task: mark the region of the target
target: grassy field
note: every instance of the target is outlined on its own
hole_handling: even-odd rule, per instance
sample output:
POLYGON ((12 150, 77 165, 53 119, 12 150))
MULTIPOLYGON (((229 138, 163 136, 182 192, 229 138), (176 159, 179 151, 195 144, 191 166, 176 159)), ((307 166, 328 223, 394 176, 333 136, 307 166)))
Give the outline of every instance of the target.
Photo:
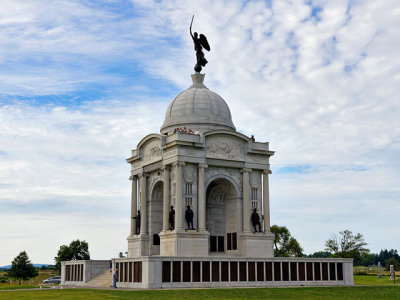
MULTIPOLYGON (((361 299, 365 300, 372 299, 400 299, 400 281, 394 284, 386 274, 382 279, 378 279, 376 273, 369 275, 354 275, 355 287, 313 287, 279 288, 243 288, 221 289, 197 289, 157 290, 134 290, 130 291, 122 290, 65 289, 27 290, 0 291, 0 299, 75 299, 167 299, 171 300, 180 299, 199 299, 203 300, 210 299, 317 299, 361 299)), ((52 275, 51 271, 41 271, 41 274, 34 280, 35 284, 31 284, 22 286, 27 288, 38 287, 38 283, 52 275)), ((9 285, 1 284, 0 289, 9 288, 18 288, 18 285, 9 285)))
MULTIPOLYGON (((39 275, 36 277, 28 281, 24 282, 22 282, 20 286, 18 282, 12 282, 0 283, 0 290, 11 289, 35 288, 37 288, 38 284, 42 283, 44 279, 57 275, 54 271, 48 270, 39 270, 39 275)), ((6 274, 6 272, 0 272, 0 276, 6 274)))
POLYGON ((374 286, 356 286, 354 287, 318 287, 308 288, 304 287, 298 288, 256 288, 208 289, 174 290, 156 290, 134 291, 112 290, 93 290, 77 289, 22 291, 4 291, 0 292, 0 299, 89 299, 168 299, 173 300, 182 299, 186 300, 191 299, 198 299, 202 300, 211 299, 306 299, 310 300, 317 299, 340 299, 347 300, 362 299, 366 300, 371 299, 400 299, 400 288, 393 286, 382 286, 378 287, 374 286))

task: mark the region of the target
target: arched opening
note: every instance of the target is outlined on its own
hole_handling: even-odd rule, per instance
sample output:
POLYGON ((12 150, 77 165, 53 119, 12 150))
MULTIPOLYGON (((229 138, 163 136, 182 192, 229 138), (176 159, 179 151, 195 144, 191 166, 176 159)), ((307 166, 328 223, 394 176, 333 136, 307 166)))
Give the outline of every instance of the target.
POLYGON ((153 187, 151 194, 151 198, 149 204, 149 222, 148 226, 150 238, 150 255, 160 255, 160 241, 159 234, 162 230, 163 210, 163 181, 158 181, 153 187))
POLYGON ((210 182, 207 188, 206 195, 207 208, 206 215, 206 223, 207 231, 210 232, 210 238, 209 249, 210 253, 215 252, 219 254, 238 250, 238 241, 237 236, 242 224, 241 211, 241 202, 236 188, 228 179, 222 178, 216 178, 210 182))

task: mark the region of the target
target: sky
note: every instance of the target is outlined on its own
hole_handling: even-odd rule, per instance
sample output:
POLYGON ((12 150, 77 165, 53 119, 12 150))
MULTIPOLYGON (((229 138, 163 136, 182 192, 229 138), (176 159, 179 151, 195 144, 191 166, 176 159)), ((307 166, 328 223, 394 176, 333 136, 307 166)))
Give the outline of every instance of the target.
POLYGON ((145 135, 159 132, 168 105, 177 94, 191 85, 195 55, 188 28, 194 13, 193 30, 205 34, 212 49, 205 55, 209 63, 204 69, 206 86, 223 97, 229 106, 237 130, 262 142, 268 141, 275 154, 271 159, 270 194, 271 223, 287 227, 308 254, 325 249, 325 241, 334 234, 347 229, 363 235, 371 251, 375 253, 383 249, 400 249, 400 69, 400 2, 395 0, 237 1, 171 1, 136 1, 112 0, 104 1, 0 0, 0 25, 0 266, 9 264, 24 249, 34 263, 53 263, 59 247, 77 239, 88 241, 92 259, 110 259, 127 250, 130 216, 130 166, 125 160, 145 135))

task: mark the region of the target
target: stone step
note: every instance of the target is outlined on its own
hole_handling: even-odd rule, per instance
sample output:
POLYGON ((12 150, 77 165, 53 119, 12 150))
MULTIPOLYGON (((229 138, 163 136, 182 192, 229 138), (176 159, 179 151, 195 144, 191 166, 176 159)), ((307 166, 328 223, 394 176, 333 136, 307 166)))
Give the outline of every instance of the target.
POLYGON ((103 288, 111 287, 112 285, 112 273, 108 270, 94 278, 85 284, 85 286, 92 287, 105 287, 103 288))

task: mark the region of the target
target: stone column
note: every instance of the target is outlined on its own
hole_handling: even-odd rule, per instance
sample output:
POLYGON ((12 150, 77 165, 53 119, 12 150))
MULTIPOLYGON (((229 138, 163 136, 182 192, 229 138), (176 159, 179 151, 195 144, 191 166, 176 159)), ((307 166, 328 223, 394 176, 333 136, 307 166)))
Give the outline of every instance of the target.
POLYGON ((184 164, 184 162, 177 162, 174 164, 176 167, 176 189, 175 218, 175 229, 178 231, 183 229, 183 193, 182 188, 183 190, 183 184, 182 167, 184 164))
POLYGON ((263 199, 262 197, 263 203, 263 212, 264 218, 263 222, 264 228, 264 232, 270 232, 270 217, 269 198, 269 176, 272 172, 269 170, 265 170, 262 175, 263 179, 263 199))
POLYGON ((132 176, 131 175, 130 180, 132 180, 132 184, 131 203, 131 228, 130 235, 132 236, 135 234, 136 230, 136 219, 132 218, 137 216, 137 178, 136 176, 132 176))
POLYGON ((243 232, 250 232, 250 202, 249 191, 250 187, 249 180, 249 172, 251 172, 251 169, 247 169, 245 168, 242 170, 243 174, 243 232))
POLYGON ((163 229, 162 229, 165 233, 169 228, 169 218, 170 198, 170 170, 168 166, 164 166, 163 171, 164 169, 163 180, 163 229))
POLYGON ((147 174, 143 172, 140 176, 140 191, 141 195, 140 200, 141 208, 140 213, 141 217, 140 224, 140 234, 147 234, 147 183, 147 174))
POLYGON ((206 229, 206 206, 205 175, 205 168, 208 168, 207 164, 199 164, 198 167, 198 227, 199 231, 205 231, 206 229))

